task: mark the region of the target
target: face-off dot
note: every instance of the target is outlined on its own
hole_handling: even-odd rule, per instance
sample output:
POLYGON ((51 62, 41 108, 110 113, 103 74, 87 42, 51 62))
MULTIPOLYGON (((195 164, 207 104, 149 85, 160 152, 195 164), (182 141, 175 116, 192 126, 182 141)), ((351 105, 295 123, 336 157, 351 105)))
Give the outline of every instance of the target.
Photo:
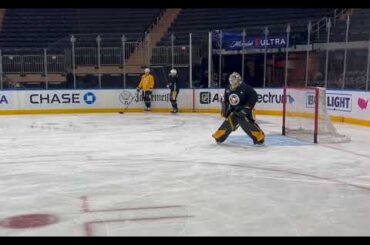
POLYGON ((20 229, 32 228, 41 227, 53 224, 57 222, 58 222, 58 218, 56 216, 47 214, 26 214, 28 215, 24 215, 9 217, 1 221, 0 222, 0 226, 7 228, 20 229))

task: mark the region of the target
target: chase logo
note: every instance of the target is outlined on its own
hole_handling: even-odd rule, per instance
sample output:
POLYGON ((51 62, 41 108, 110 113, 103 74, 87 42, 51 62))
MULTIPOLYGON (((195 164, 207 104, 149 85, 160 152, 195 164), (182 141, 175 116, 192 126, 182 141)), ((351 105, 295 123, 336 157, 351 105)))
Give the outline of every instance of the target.
POLYGON ((211 93, 209 92, 200 92, 200 104, 210 104, 211 102, 211 93))
POLYGON ((85 102, 85 103, 90 105, 95 103, 96 99, 95 93, 94 95, 92 92, 87 92, 83 97, 83 98, 85 102))

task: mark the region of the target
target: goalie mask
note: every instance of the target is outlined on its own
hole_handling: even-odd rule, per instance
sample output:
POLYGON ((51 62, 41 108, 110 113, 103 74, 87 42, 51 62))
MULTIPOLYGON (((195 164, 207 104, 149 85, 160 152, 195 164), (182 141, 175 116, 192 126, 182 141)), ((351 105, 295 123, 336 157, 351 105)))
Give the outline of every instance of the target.
POLYGON ((236 72, 233 72, 229 77, 230 88, 233 90, 237 88, 242 82, 241 76, 236 72))

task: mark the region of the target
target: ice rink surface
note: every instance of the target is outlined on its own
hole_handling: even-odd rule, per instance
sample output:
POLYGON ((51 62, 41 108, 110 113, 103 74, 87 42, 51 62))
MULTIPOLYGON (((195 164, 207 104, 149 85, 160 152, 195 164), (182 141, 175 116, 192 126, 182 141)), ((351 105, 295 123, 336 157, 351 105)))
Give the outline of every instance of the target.
POLYGON ((258 122, 267 135, 265 146, 255 146, 241 129, 233 133, 224 144, 216 144, 211 135, 223 122, 219 115, 147 113, 111 114, 1 116, 0 121, 0 236, 131 236, 136 235, 203 236, 256 236, 294 236, 327 235, 331 236, 360 235, 370 235, 370 128, 340 124, 335 124, 338 132, 351 137, 351 142, 336 144, 313 144, 281 136, 280 117, 258 116, 258 122))

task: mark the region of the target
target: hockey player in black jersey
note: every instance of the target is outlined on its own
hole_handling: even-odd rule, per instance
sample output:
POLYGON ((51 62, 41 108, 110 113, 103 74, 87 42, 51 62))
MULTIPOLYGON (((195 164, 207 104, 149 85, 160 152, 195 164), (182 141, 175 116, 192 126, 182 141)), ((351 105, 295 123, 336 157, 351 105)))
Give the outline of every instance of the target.
POLYGON ((178 111, 177 101, 177 97, 179 93, 179 84, 177 72, 175 69, 171 69, 170 73, 169 74, 169 80, 167 86, 170 90, 170 100, 172 107, 173 108, 172 113, 177 113, 178 111))
POLYGON ((250 86, 242 81, 241 76, 235 72, 230 75, 229 80, 230 85, 225 90, 224 98, 222 102, 222 116, 226 118, 226 119, 217 131, 212 136, 219 144, 225 141, 232 131, 234 131, 240 126, 245 131, 255 144, 263 144, 265 137, 264 132, 260 128, 255 121, 254 112, 254 108, 257 102, 258 98, 257 92, 250 86))

